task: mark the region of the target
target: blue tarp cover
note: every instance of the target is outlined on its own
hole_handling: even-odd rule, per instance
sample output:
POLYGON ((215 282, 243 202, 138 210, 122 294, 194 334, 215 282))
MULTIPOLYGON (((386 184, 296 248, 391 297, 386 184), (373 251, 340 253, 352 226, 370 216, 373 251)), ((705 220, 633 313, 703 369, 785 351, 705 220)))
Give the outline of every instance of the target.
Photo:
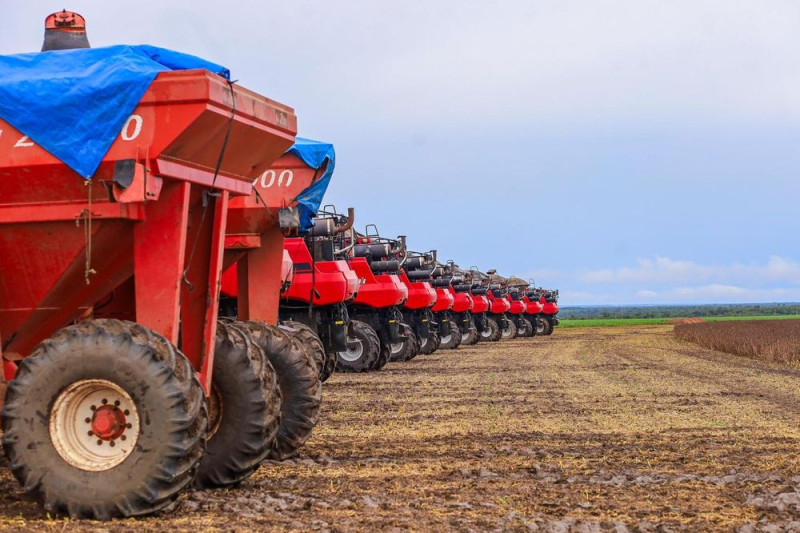
POLYGON ((325 168, 323 174, 314 182, 297 196, 300 212, 300 232, 306 232, 313 226, 312 218, 317 212, 322 202, 323 197, 327 189, 335 167, 335 151, 332 144, 320 142, 298 137, 287 153, 295 155, 312 168, 317 169, 325 168))
POLYGON ((85 178, 91 178, 126 121, 158 73, 164 71, 190 69, 205 69, 229 79, 229 72, 226 68, 191 55, 146 45, 120 45, 102 48, 67 50, 0 56, 0 117, 85 178))

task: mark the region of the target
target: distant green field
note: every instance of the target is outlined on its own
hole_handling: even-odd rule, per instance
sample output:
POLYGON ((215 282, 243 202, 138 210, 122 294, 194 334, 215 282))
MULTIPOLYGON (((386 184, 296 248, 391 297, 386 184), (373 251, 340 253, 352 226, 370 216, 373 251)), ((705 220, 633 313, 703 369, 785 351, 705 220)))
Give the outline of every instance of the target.
MULTIPOLYGON (((648 325, 671 324, 670 319, 664 318, 625 318, 621 319, 561 319, 558 327, 572 328, 570 327, 608 327, 625 326, 648 325)), ((770 320, 793 319, 800 319, 800 315, 772 315, 768 316, 742 316, 720 317, 710 317, 704 318, 704 321, 712 322, 754 320, 770 320)))

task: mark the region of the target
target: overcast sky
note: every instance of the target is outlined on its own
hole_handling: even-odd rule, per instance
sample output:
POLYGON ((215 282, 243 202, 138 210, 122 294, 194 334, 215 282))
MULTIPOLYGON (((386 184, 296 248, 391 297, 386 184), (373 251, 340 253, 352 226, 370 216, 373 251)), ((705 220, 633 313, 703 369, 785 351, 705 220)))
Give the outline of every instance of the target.
POLYGON ((357 227, 373 222, 387 235, 407 234, 412 248, 438 248, 441 258, 536 279, 537 284, 561 289, 561 304, 800 301, 800 149, 800 3, 793 0, 641 0, 373 1, 138 1, 131 3, 86 0, 21 2, 4 1, 0 53, 35 51, 41 47, 44 16, 65 6, 86 16, 92 46, 145 43, 177 49, 224 64, 241 84, 296 108, 301 135, 336 144, 338 166, 327 199, 343 210, 351 205, 357 208, 357 227))

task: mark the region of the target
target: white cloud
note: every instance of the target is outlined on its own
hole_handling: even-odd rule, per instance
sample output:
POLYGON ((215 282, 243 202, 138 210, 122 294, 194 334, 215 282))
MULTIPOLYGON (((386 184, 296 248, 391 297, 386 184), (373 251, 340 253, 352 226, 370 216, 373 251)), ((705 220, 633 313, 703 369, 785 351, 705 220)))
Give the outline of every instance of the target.
POLYGON ((577 274, 577 281, 590 285, 605 284, 609 283, 628 286, 639 286, 640 290, 662 287, 673 287, 685 285, 693 286, 701 283, 705 286, 718 288, 742 286, 766 286, 771 284, 800 285, 800 262, 795 261, 778 256, 773 256, 764 264, 752 264, 706 265, 687 260, 676 260, 666 257, 657 257, 653 259, 639 258, 635 266, 612 269, 591 270, 577 274))
POLYGON ((800 287, 754 288, 720 284, 711 284, 702 286, 680 287, 658 291, 643 290, 636 293, 637 299, 643 303, 686 303, 693 302, 726 303, 779 302, 795 302, 800 301, 800 287))
POLYGON ((621 304, 716 303, 792 302, 800 301, 800 262, 780 256, 773 256, 761 263, 703 264, 688 260, 661 257, 638 259, 633 266, 611 269, 590 270, 574 274, 563 272, 554 286, 562 288, 561 292, 563 305, 621 304))

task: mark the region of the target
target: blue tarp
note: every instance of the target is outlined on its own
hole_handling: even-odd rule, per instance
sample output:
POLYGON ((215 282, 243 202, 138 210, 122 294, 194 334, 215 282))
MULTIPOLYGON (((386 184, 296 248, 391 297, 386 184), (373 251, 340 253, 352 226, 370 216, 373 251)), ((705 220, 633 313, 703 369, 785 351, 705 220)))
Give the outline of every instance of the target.
POLYGON ((295 155, 312 168, 319 169, 325 167, 322 175, 313 183, 298 195, 296 199, 299 204, 300 214, 300 232, 307 232, 313 225, 311 219, 317 212, 322 202, 323 197, 327 189, 335 167, 335 151, 332 144, 320 142, 298 137, 287 153, 295 155))
POLYGON ((102 48, 67 50, 0 56, 0 117, 85 178, 90 179, 126 121, 158 73, 164 71, 190 69, 205 69, 229 79, 229 71, 225 68, 197 57, 157 47, 120 45, 102 48))

